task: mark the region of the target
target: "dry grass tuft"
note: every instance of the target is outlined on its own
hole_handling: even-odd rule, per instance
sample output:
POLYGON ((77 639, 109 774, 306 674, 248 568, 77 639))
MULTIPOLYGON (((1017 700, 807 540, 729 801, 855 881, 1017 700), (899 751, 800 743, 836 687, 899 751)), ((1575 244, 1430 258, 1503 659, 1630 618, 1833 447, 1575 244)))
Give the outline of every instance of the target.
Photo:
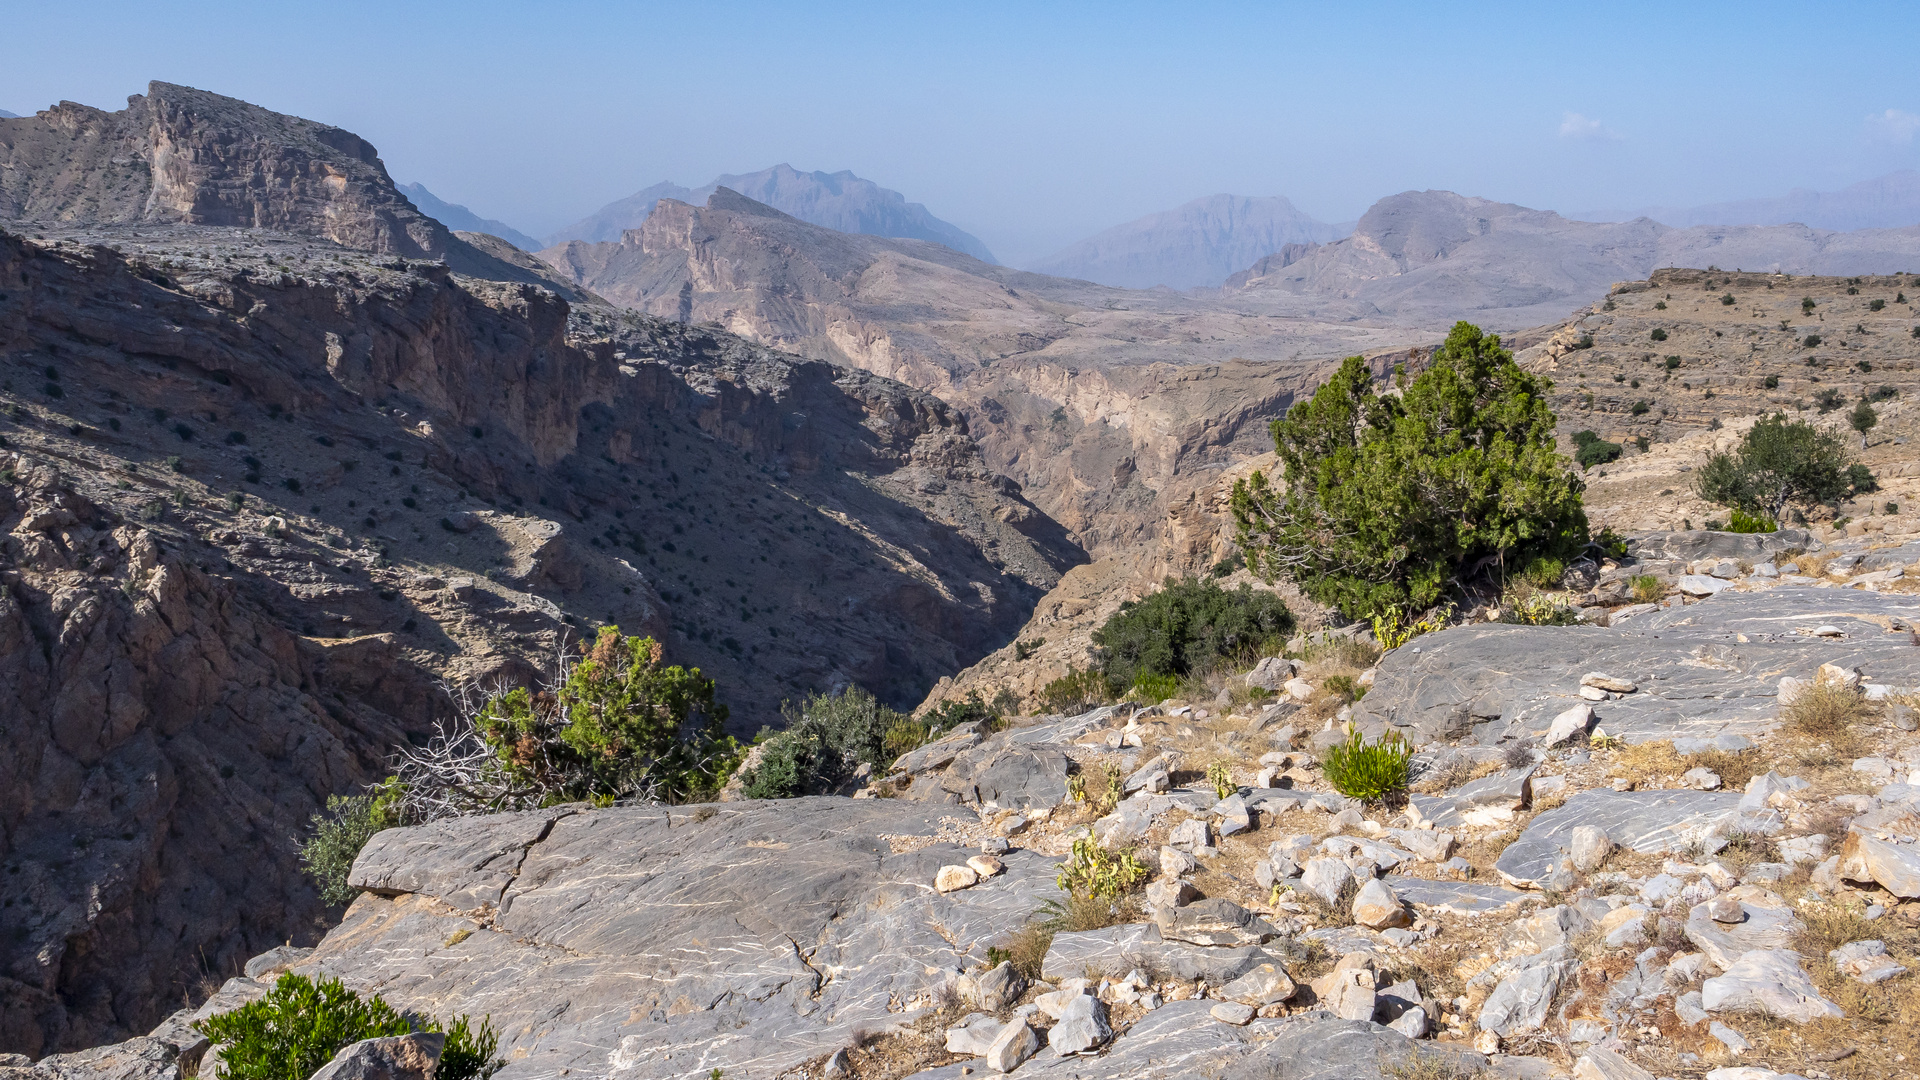
POLYGON ((1806 554, 1795 557, 1790 563, 1803 575, 1819 578, 1826 575, 1828 565, 1836 555, 1831 552, 1806 554))
POLYGON ((1056 932, 1038 921, 1027 923, 1014 932, 1008 944, 1008 958, 1012 965, 1031 981, 1040 980, 1044 960, 1056 932))
POLYGON ((1767 771, 1768 764, 1763 755, 1756 750, 1728 751, 1714 749, 1684 756, 1683 763, 1686 768, 1705 767, 1721 777, 1723 787, 1729 790, 1742 790, 1754 776, 1761 775, 1767 771))
POLYGON ((1875 715, 1875 707, 1856 689, 1838 680, 1818 679, 1798 693, 1781 711, 1783 730, 1789 734, 1809 741, 1826 744, 1837 759, 1857 757, 1863 745, 1860 727, 1875 715))

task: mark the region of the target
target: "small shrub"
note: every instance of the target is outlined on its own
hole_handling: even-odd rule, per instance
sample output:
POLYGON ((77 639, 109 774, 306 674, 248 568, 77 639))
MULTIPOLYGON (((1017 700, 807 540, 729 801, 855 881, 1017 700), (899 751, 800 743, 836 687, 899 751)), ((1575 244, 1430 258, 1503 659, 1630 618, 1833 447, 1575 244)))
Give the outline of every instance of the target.
POLYGON ((1656 302, 1654 306, 1655 310, 1667 310, 1667 305, 1664 300, 1656 302))
POLYGON ((1880 489, 1877 480, 1867 465, 1855 462, 1847 467, 1847 483, 1852 493, 1857 494, 1871 493, 1880 489))
POLYGON ((1356 677, 1348 674, 1334 674, 1327 677, 1323 684, 1328 691, 1345 702, 1356 701, 1364 697, 1368 688, 1357 683, 1356 677))
POLYGON ((1454 610, 1451 604, 1415 620, 1411 619, 1399 608, 1389 608, 1382 614, 1375 615, 1372 621, 1375 640, 1384 651, 1400 647, 1416 637, 1443 629, 1448 625, 1454 610))
POLYGON ((328 905, 341 906, 351 902, 361 891, 348 885, 348 876, 355 859, 368 840, 378 832, 402 824, 399 804, 400 796, 392 780, 369 794, 350 796, 332 795, 328 797, 325 814, 313 814, 300 854, 305 871, 316 883, 322 901, 328 905))
POLYGON ((1647 452, 1650 447, 1650 440, 1648 436, 1642 435, 1635 437, 1634 442, 1638 450, 1643 453, 1647 452))
POLYGON ((1263 655, 1272 655, 1293 630, 1294 618, 1277 595, 1243 585, 1229 591, 1210 580, 1167 578, 1160 590, 1138 601, 1125 602, 1092 636, 1110 695, 1114 688, 1131 686, 1142 676, 1205 674, 1225 664, 1253 662, 1263 655))
POLYGON ((1810 313, 1816 308, 1816 302, 1810 297, 1803 297, 1801 304, 1803 313, 1810 313))
POLYGON ((1779 377, 1776 375, 1767 375, 1762 382, 1765 389, 1777 389, 1779 385, 1779 377))
POLYGON ((1574 343, 1574 348, 1580 350, 1590 349, 1594 347, 1594 337, 1589 333, 1583 335, 1574 343))
POLYGON ((1802 340, 1805 347, 1812 348, 1820 346, 1823 342, 1821 335, 1815 334, 1809 334, 1802 340))
POLYGON ((1725 531, 1744 534, 1769 533, 1776 531, 1778 527, 1777 522, 1763 514, 1751 513, 1735 507, 1731 512, 1727 526, 1725 531))
POLYGON ((1134 685, 1128 692, 1128 696, 1137 700, 1149 703, 1159 702, 1175 696, 1182 680, 1176 675, 1145 675, 1136 678, 1134 685))
POLYGON ((1634 600, 1639 603, 1655 603, 1664 597, 1665 590, 1659 578, 1653 575, 1636 575, 1631 580, 1630 586, 1634 600))
POLYGON ((1810 738, 1838 742, 1852 740, 1855 727, 1871 715, 1872 707, 1858 690, 1839 680, 1817 678, 1784 707, 1781 714, 1787 731, 1810 738))
POLYGON ((1404 791, 1407 785, 1411 747, 1397 732, 1389 731, 1377 741, 1369 742, 1357 728, 1350 727, 1347 741, 1328 748, 1322 763, 1323 772, 1329 783, 1344 796, 1369 801, 1376 801, 1404 791))
POLYGON ((924 731, 931 736, 931 725, 920 725, 884 704, 859 686, 850 686, 836 694, 815 693, 798 707, 786 702, 782 709, 788 724, 783 731, 762 731, 763 748, 759 765, 743 776, 743 794, 750 798, 782 798, 828 793, 850 782, 857 767, 863 763, 884 771, 900 754, 888 754, 890 735, 895 746, 924 731))
POLYGON ((1024 925, 1013 934, 1006 949, 1006 959, 1030 981, 1038 981, 1041 977, 1045 957, 1056 933, 1040 921, 1033 921, 1024 925))
POLYGON ((1757 421, 1734 451, 1712 454, 1695 475, 1694 490, 1703 499, 1780 521, 1791 503, 1829 503, 1845 494, 1849 480, 1847 467, 1850 456, 1845 440, 1836 433, 1820 430, 1807 421, 1789 421, 1781 413, 1757 421))
POLYGON ((1650 403, 1643 399, 1635 402, 1630 408, 1630 413, 1635 416, 1645 415, 1650 409, 1650 403))
POLYGON ((1735 297, 1730 292, 1720 297, 1720 301, 1723 306, 1731 306, 1737 302, 1735 297))
MULTIPOLYGON (((263 998, 191 1025, 219 1047, 221 1075, 236 1080, 303 1080, 325 1066, 343 1047, 364 1039, 403 1036, 419 1031, 442 1031, 441 1024, 431 1020, 419 1022, 398 1013, 379 996, 361 999, 336 979, 317 983, 303 976, 286 972, 263 998)), ((497 1056, 498 1036, 485 1019, 477 1032, 462 1015, 448 1028, 437 1076, 449 1080, 486 1080, 506 1064, 497 1056)))
POLYGON ((1016 660, 1024 661, 1036 653, 1045 643, 1045 638, 1032 638, 1034 639, 1019 640, 1015 641, 1015 656, 1016 660))
POLYGON ((1585 469, 1589 469, 1596 465, 1609 463, 1619 458, 1624 450, 1620 444, 1601 439, 1590 430, 1575 432, 1572 439, 1576 447, 1575 460, 1585 469))
POLYGON ((1896 387, 1889 385, 1883 385, 1868 393, 1867 400, 1872 403, 1880 403, 1892 399, 1900 393, 1896 387))
POLYGON ((1225 800, 1237 791, 1237 786, 1233 783, 1229 767, 1223 762, 1215 761, 1207 767, 1206 780, 1215 793, 1217 799, 1225 800))
POLYGON ((1667 356, 1665 359, 1665 366, 1668 371, 1676 370, 1682 365, 1682 358, 1678 356, 1667 356))
MULTIPOLYGON (((1039 693, 1040 707, 1047 712, 1065 715, 1077 715, 1110 701, 1114 691, 1106 676, 1097 670, 1070 668, 1068 674, 1046 684, 1039 693)), ((1166 676, 1173 679, 1177 682, 1177 676, 1166 676)))
POLYGON ((1116 764, 1108 763, 1103 769, 1098 787, 1089 789, 1087 785, 1087 774, 1076 772, 1067 778, 1068 797, 1074 801, 1085 803, 1096 817, 1104 816, 1112 811, 1124 797, 1124 776, 1116 764))
POLYGON ((1883 299, 1876 298, 1869 302, 1869 310, 1876 312, 1884 310, 1887 302, 1883 299))
POLYGON ((1668 332, 1663 328, 1654 328, 1650 333, 1651 340, 1658 342, 1668 340, 1668 332))
POLYGON ((1149 869, 1137 859, 1132 851, 1113 853, 1102 847, 1091 837, 1083 837, 1073 842, 1070 858, 1060 865, 1057 881, 1058 888, 1074 896, 1083 896, 1112 901, 1133 890, 1146 880, 1149 869))
POLYGON ((1510 592, 1503 598, 1500 606, 1502 622, 1537 626, 1561 626, 1574 625, 1579 622, 1578 615, 1570 606, 1566 597, 1536 591, 1520 595, 1510 592))

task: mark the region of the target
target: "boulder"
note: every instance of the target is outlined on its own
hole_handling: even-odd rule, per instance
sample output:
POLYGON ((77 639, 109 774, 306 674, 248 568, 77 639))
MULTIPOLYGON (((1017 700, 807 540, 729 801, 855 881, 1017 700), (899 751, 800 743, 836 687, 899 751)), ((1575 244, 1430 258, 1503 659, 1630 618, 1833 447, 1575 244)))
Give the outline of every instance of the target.
POLYGON ((997 1035, 984 1056, 986 1066, 998 1072, 1010 1073, 1039 1050, 1040 1042, 1038 1036, 1024 1020, 1016 1020, 1011 1022, 997 1035))
POLYGON ((1159 850, 1159 863, 1163 878, 1177 878, 1193 872, 1197 867, 1197 860, 1189 853, 1168 845, 1162 845, 1159 850))
POLYGON ((1590 873, 1598 869, 1612 852, 1613 844, 1604 828, 1590 825, 1581 825, 1573 828, 1569 836, 1569 854, 1572 865, 1580 871, 1590 873))
POLYGON ((1888 957, 1884 941, 1866 940, 1853 942, 1831 951, 1828 956, 1840 972, 1862 983, 1874 985, 1905 973, 1907 968, 1888 957))
POLYGON ((243 972, 248 979, 262 980, 279 975, 305 960, 314 950, 309 948, 284 945, 273 948, 250 959, 244 967, 243 972))
POLYGON ((1292 661, 1281 657, 1265 657, 1244 677, 1248 686, 1261 688, 1270 691, 1279 691, 1288 679, 1293 678, 1294 670, 1292 661))
POLYGON ((1222 817, 1218 827, 1219 834, 1222 838, 1250 829, 1253 825, 1245 799, 1236 794, 1218 802, 1212 810, 1222 817))
POLYGON ((1210 846, 1210 837, 1206 821, 1199 818, 1190 818, 1175 825, 1169 832, 1168 845, 1176 849, 1191 852, 1210 846))
POLYGON ((1378 878, 1366 882, 1360 889, 1352 905, 1352 916, 1358 924, 1377 930, 1409 926, 1413 923, 1412 916, 1406 905, 1388 884, 1378 878))
POLYGON ((997 1013, 1018 999, 1026 990, 1029 981, 1009 961, 1004 961, 980 974, 963 976, 956 986, 962 997, 971 1007, 991 1013, 997 1013))
POLYGON ((1554 717, 1543 740, 1543 745, 1550 747, 1556 746, 1567 741, 1576 735, 1584 733, 1592 726, 1595 715, 1590 705, 1581 703, 1568 708, 1554 717))
POLYGON ((1004 1025, 983 1014, 975 1013, 966 1018, 961 1024, 947 1028, 945 1038, 945 1048, 949 1053, 962 1054, 979 1057, 986 1055, 1002 1032, 1004 1025))
POLYGON ((1786 902, 1775 894, 1754 886, 1742 886, 1722 896, 1693 906, 1684 925, 1686 938, 1700 950, 1715 971, 1726 971, 1744 955, 1756 950, 1783 949, 1790 945, 1801 925, 1786 902), (1714 916, 1715 904, 1720 906, 1721 919, 1714 916), (1737 909, 1740 917, 1734 921, 1732 911, 1737 909))
POLYGON ((1245 1004, 1230 1002, 1221 1002, 1210 1006, 1209 1015, 1221 1022, 1243 1027, 1253 1019, 1255 1009, 1245 1004))
POLYGON ((1329 906, 1337 904, 1346 886, 1353 878, 1352 870, 1343 861, 1327 858, 1311 859, 1303 869, 1299 882, 1299 887, 1309 892, 1329 906))
POLYGON ((329 1063, 313 1074, 311 1080, 433 1080, 437 1072, 446 1036, 437 1032, 423 1032, 410 1035, 362 1040, 342 1048, 329 1063))
POLYGON ((1061 1011, 1057 1022, 1048 1035, 1048 1044, 1060 1057, 1098 1048, 1113 1036, 1107 1005, 1091 994, 1081 994, 1072 998, 1061 1011))
POLYGON ((1787 949, 1752 950, 1744 954, 1721 975, 1706 980, 1702 987, 1702 1004, 1709 1012, 1754 1011, 1803 1024, 1822 1017, 1839 1017, 1845 1015, 1841 1009, 1823 996, 1801 967, 1799 954, 1787 949))
POLYGON ((938 892, 945 893, 970 888, 980 880, 980 874, 968 865, 944 865, 939 868, 935 876, 934 887, 938 892))
POLYGON ((994 876, 1004 871, 1004 864, 999 858, 984 854, 969 857, 966 864, 968 868, 972 870, 982 879, 994 876))
POLYGON ((1637 683, 1599 672, 1589 672, 1580 679, 1580 685, 1597 689, 1611 693, 1623 694, 1636 692, 1638 688, 1637 683))
POLYGON ((1273 961, 1259 965, 1237 978, 1217 988, 1217 996, 1256 1007, 1283 1002, 1294 996, 1298 988, 1281 964, 1273 961))
POLYGON ((1238 946, 1259 945, 1279 935, 1278 931, 1263 918, 1224 898, 1212 898, 1199 901, 1162 913, 1158 923, 1164 939, 1208 946, 1238 946))
POLYGON ((1839 847, 1837 874, 1847 881, 1876 883, 1893 895, 1908 899, 1920 898, 1920 846, 1886 840, 1851 830, 1839 847))
POLYGON ((1697 597, 1706 597, 1715 595, 1730 586, 1733 582, 1705 574, 1688 574, 1680 577, 1677 582, 1677 587, 1685 594, 1697 597))
POLYGON ((1480 1028, 1505 1038, 1537 1031, 1544 1025, 1550 1006, 1565 977, 1572 972, 1576 965, 1562 947, 1538 954, 1501 980, 1483 1004, 1477 1019, 1480 1028))

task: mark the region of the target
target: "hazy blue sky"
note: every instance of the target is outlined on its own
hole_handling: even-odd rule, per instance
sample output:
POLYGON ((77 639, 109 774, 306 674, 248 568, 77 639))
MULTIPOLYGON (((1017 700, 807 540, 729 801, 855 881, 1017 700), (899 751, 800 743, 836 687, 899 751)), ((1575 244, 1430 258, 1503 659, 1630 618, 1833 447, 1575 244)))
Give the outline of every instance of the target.
POLYGON ((152 79, 182 82, 351 129, 377 144, 392 174, 539 236, 662 178, 690 185, 784 161, 803 169, 853 169, 977 234, 1010 263, 1037 257, 1103 227, 1209 193, 1283 194, 1323 220, 1354 219, 1377 197, 1405 189, 1442 188, 1563 211, 1707 202, 1842 185, 1920 163, 1920 4, 1750 3, 1532 5, 1125 3, 608 3, 52 4, 8 0, 0 14, 9 44, 0 73, 0 107, 26 114, 64 98, 113 109, 152 79))

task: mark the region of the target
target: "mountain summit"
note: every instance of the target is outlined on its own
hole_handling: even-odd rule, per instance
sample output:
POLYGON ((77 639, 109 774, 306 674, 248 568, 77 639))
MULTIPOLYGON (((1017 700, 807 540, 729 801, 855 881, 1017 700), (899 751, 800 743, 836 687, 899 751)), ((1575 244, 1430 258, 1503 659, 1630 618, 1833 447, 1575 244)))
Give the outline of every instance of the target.
POLYGON ((1291 244, 1325 243, 1348 235, 1353 226, 1327 224, 1302 213, 1285 197, 1252 197, 1221 194, 1202 198, 1113 227, 1073 245, 1031 267, 1036 272, 1088 280, 1121 288, 1150 288, 1158 285, 1178 289, 1219 286, 1232 274, 1291 244))
POLYGON ((398 190, 405 193, 419 211, 456 231, 483 233, 498 237, 528 252, 536 251, 542 246, 537 240, 501 221, 483 218, 464 205, 448 203, 436 196, 421 183, 399 185, 398 190))
POLYGON ((903 195, 844 170, 836 173, 801 172, 784 163, 755 173, 720 176, 704 187, 688 189, 668 181, 656 184, 615 202, 548 238, 549 245, 571 241, 616 242, 624 231, 642 226, 662 198, 699 205, 720 188, 727 188, 809 223, 847 233, 933 241, 990 264, 998 261, 980 240, 951 224, 933 216, 923 204, 907 202, 903 195))

